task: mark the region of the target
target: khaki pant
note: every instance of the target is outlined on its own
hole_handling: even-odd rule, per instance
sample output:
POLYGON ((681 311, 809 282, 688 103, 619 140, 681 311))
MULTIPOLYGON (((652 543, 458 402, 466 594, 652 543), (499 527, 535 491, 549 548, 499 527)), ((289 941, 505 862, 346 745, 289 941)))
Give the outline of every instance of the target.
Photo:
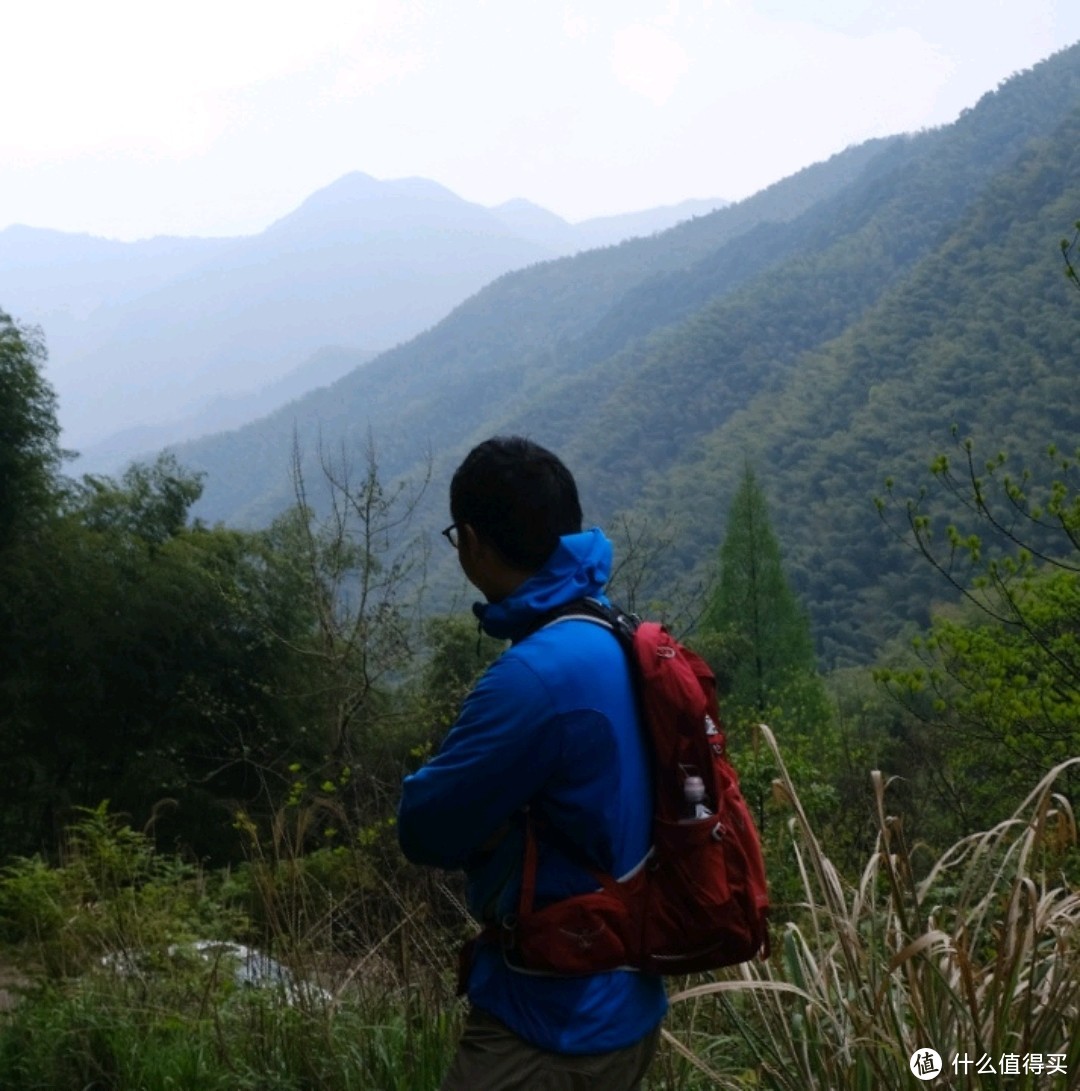
POLYGON ((619 1050, 598 1054, 568 1055, 549 1052, 528 1044, 498 1020, 484 1012, 471 1009, 457 1051, 439 1091, 638 1091, 659 1040, 659 1026, 639 1042, 619 1050))

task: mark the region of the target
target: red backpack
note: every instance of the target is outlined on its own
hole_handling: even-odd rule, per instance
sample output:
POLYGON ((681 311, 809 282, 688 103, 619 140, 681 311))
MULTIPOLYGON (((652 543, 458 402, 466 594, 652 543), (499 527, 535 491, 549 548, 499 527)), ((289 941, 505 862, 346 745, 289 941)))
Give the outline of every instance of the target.
POLYGON ((597 872, 598 890, 534 908, 538 848, 532 821, 527 819, 522 886, 517 915, 485 930, 486 939, 498 938, 510 963, 524 969, 566 975, 588 974, 628 967, 659 974, 682 974, 720 968, 768 954, 768 891, 759 836, 739 788, 737 773, 727 759, 713 672, 701 658, 678 642, 657 622, 642 622, 596 600, 584 599, 547 614, 537 628, 571 618, 585 618, 610 628, 628 652, 654 760, 655 797, 651 851, 640 866, 621 880, 597 872), (690 777, 702 778, 705 798, 696 804, 687 797, 701 794, 685 784, 690 777))

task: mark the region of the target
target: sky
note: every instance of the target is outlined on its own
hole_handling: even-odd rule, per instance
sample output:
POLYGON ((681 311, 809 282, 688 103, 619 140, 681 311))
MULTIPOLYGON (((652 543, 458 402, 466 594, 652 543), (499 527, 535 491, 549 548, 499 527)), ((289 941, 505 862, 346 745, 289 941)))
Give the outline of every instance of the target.
POLYGON ((14 223, 128 240, 159 235, 240 235, 256 233, 344 174, 358 170, 382 179, 424 176, 483 206, 524 197, 572 221, 700 198, 739 199, 863 139, 946 124, 1009 76, 1080 40, 1079 0, 399 0, 183 0, 37 0, 5 6, 0 74, 0 229, 14 223))

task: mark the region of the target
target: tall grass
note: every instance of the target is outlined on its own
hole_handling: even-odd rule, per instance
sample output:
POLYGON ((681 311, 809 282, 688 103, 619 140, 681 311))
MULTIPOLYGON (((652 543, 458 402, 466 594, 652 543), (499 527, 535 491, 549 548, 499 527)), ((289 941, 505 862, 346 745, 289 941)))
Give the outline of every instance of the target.
POLYGON ((31 994, 7 1020, 0 1038, 0 1086, 13 1091, 105 1091, 282 1091, 307 1088, 334 1091, 410 1091, 437 1086, 458 1032, 454 1012, 423 1011, 388 993, 381 1001, 350 1002, 333 1009, 288 1006, 255 990, 238 991, 231 996, 211 995, 201 1004, 196 996, 150 995, 128 983, 98 979, 31 994))
POLYGON ((774 956, 672 995, 683 1031, 666 1035, 670 1046, 691 1061, 706 1085, 729 1089, 766 1088, 778 1091, 876 1091, 927 1086, 980 1089, 1080 1087, 1080 893, 1069 884, 1063 869, 1075 863, 1076 823, 1069 801, 1055 791, 1055 783, 1080 757, 1052 768, 1008 821, 959 841, 936 860, 905 844, 902 823, 886 810, 886 778, 872 773, 876 805, 877 847, 855 884, 845 883, 815 835, 770 730, 760 729, 780 768, 777 790, 793 809, 790 831, 804 900, 774 938, 774 956), (935 1082, 920 1083, 908 1067, 912 1055, 929 1047, 941 1054, 942 1072, 935 1082))

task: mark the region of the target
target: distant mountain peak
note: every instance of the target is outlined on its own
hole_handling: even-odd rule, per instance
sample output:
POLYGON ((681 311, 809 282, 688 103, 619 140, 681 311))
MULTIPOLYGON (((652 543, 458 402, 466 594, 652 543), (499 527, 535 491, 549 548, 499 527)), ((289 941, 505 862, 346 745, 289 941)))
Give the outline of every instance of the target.
POLYGON ((383 192, 384 184, 372 176, 358 170, 344 175, 308 196, 296 209, 281 219, 288 219, 306 208, 325 207, 376 197, 383 192))
POLYGON ((518 197, 506 201, 492 207, 492 211, 533 211, 543 213, 547 215, 556 216, 545 208, 525 198, 518 197))
POLYGON ((373 199, 380 200, 397 195, 449 198, 464 203, 468 203, 440 183, 420 177, 409 177, 397 179, 380 179, 360 171, 354 171, 346 174, 315 192, 304 201, 296 211, 311 206, 326 206, 338 203, 373 199))
POLYGON ((295 209, 271 225, 266 232, 275 236, 293 232, 308 234, 354 230, 375 230, 397 224, 406 229, 426 216, 486 218, 490 215, 486 210, 465 200, 437 182, 417 177, 388 180, 380 180, 359 170, 344 175, 312 194, 295 209))

